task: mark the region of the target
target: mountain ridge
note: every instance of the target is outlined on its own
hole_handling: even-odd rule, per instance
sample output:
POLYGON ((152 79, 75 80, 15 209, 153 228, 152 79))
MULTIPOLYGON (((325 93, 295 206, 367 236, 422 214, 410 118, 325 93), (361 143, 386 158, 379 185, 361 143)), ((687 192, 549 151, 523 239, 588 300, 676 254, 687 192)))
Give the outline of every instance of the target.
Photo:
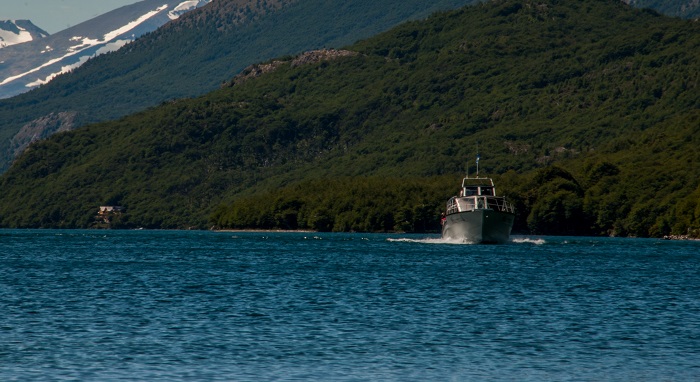
MULTIPOLYGON (((58 113, 77 113, 67 130, 89 123, 116 118, 177 98, 197 96, 214 89, 222 82, 226 81, 250 64, 287 54, 297 54, 305 50, 344 46, 377 33, 404 20, 422 18, 435 11, 455 8, 475 2, 475 0, 403 1, 374 2, 367 0, 346 1, 340 7, 332 2, 311 0, 301 1, 219 1, 197 10, 191 21, 178 20, 121 53, 98 58, 90 70, 81 69, 62 76, 59 81, 13 99, 0 100, 0 172, 5 171, 14 158, 8 144, 26 124, 34 124, 58 113), (257 16, 258 10, 273 6, 278 3, 282 5, 277 11, 257 16), (254 15, 254 19, 248 24, 232 23, 240 16, 254 15), (208 36, 205 40, 198 40, 203 34, 208 36), (216 16, 208 17, 206 11, 216 16)), ((639 1, 635 5, 660 5, 639 1)))
MULTIPOLYGON (((29 20, 0 20, 0 49, 17 44, 25 43, 29 41, 39 40, 49 36, 49 33, 35 25, 29 20)), ((5 61, 0 61, 1 65, 5 61)))
POLYGON ((67 72, 78 67, 91 57, 115 50, 145 33, 149 32, 191 10, 206 4, 212 0, 203 0, 181 1, 169 6, 157 0, 144 0, 130 5, 124 6, 49 36, 45 34, 40 40, 25 39, 22 43, 0 50, 0 60, 3 64, 0 68, 0 98, 7 98, 27 91, 46 83, 59 74, 67 72))
POLYGON ((93 122, 115 118, 177 98, 196 96, 214 89, 250 64, 285 54, 295 54, 305 50, 352 43, 357 39, 387 28, 402 20, 427 16, 432 10, 451 9, 475 0, 441 0, 429 3, 417 0, 376 2, 368 0, 353 0, 345 3, 346 7, 353 6, 354 13, 340 14, 332 3, 320 0, 296 1, 220 0, 187 14, 170 24, 139 39, 131 45, 116 52, 94 58, 72 72, 56 78, 48 84, 16 97, 0 101, 0 171, 4 171, 13 159, 7 144, 24 125, 58 112, 77 112, 72 129, 93 122), (221 24, 230 25, 243 20, 254 20, 231 27, 221 28, 221 24), (279 11, 266 12, 273 8, 279 11))

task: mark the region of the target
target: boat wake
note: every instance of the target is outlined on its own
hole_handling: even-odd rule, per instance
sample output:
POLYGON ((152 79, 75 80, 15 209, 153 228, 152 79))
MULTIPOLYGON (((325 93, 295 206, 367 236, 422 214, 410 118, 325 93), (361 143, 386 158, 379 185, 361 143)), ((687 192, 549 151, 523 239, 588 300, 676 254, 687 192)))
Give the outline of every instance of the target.
MULTIPOLYGON (((435 238, 424 238, 420 239, 402 238, 390 238, 386 241, 393 242, 418 243, 425 244, 439 244, 468 245, 476 244, 474 243, 462 240, 453 239, 435 238)), ((546 240, 539 238, 535 238, 520 237, 516 238, 511 238, 509 243, 520 244, 528 244, 541 245, 546 244, 546 240)))
POLYGON ((450 244, 461 245, 468 244, 470 245, 475 243, 459 240, 454 239, 434 238, 413 239, 407 238, 390 238, 386 241, 393 242, 404 242, 411 243, 434 244, 450 244))
POLYGON ((511 242, 519 244, 525 243, 528 244, 542 245, 547 243, 545 240, 540 238, 536 239, 524 237, 522 238, 512 238, 511 242))

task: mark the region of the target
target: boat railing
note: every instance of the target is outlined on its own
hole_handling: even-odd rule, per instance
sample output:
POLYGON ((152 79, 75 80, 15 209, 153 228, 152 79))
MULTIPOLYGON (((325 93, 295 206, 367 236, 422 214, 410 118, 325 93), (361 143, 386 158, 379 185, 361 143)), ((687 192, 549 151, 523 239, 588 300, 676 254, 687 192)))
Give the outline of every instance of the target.
POLYGON ((506 201, 504 197, 486 196, 472 196, 470 197, 456 197, 449 200, 447 204, 446 213, 448 215, 460 212, 472 211, 482 209, 490 209, 505 212, 514 213, 514 206, 511 202, 506 201))
POLYGON ((486 197, 487 203, 489 207, 486 207, 496 210, 504 212, 514 213, 514 206, 511 202, 506 201, 504 197, 486 197))

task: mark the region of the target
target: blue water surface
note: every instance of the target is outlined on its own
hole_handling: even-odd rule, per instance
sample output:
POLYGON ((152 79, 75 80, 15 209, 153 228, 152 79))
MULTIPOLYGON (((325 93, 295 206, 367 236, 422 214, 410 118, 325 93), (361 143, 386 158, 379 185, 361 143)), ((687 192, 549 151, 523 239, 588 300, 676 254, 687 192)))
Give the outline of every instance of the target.
POLYGON ((639 239, 562 237, 515 237, 510 244, 488 246, 447 243, 432 235, 147 231, 0 230, 0 381, 55 380, 305 381, 309 380, 372 381, 700 381, 700 242, 639 239))

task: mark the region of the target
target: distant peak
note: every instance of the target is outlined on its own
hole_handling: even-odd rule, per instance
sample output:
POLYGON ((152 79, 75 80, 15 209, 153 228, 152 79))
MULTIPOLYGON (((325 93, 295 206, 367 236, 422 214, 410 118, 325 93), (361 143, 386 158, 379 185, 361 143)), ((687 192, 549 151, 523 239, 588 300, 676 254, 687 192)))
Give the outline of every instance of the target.
POLYGON ((50 35, 47 32, 38 27, 28 20, 0 20, 0 48, 35 40, 41 39, 50 35))

